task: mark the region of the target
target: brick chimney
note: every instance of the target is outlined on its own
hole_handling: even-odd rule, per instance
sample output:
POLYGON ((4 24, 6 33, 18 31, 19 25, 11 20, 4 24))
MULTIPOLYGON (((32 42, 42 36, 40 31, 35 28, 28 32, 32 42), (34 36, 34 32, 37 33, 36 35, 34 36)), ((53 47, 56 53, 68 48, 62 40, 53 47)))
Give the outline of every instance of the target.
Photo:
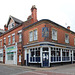
POLYGON ((7 31, 8 29, 9 28, 5 25, 7 24, 4 25, 4 30, 7 31))
POLYGON ((35 5, 33 5, 31 9, 31 16, 33 20, 33 22, 37 22, 37 9, 35 5))
POLYGON ((66 28, 70 30, 70 26, 69 26, 66 28))

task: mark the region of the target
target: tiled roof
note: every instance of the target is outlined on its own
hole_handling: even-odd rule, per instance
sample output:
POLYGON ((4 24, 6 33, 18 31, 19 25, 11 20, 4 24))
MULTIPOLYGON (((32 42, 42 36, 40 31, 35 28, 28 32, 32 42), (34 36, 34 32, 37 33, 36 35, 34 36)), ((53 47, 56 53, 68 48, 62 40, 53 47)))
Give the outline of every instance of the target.
POLYGON ((20 24, 24 21, 22 21, 20 20, 12 16, 11 16, 14 20, 16 22, 20 24))

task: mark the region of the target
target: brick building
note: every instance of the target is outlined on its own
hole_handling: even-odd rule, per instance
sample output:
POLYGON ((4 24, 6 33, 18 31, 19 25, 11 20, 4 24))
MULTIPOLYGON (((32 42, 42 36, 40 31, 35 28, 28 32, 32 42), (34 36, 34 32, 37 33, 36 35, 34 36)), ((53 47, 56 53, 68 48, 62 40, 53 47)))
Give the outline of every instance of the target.
POLYGON ((3 63, 7 64, 26 65, 28 66, 32 65, 44 67, 49 67, 53 65, 59 64, 72 63, 75 61, 75 32, 71 31, 69 26, 66 28, 52 21, 47 19, 43 19, 38 21, 37 18, 37 8, 34 6, 32 6, 31 10, 31 14, 32 15, 28 16, 27 21, 24 22, 12 16, 10 16, 8 21, 6 25, 4 27, 5 31, 4 33, 0 35, 0 41, 1 39, 0 43, 2 43, 2 47, 0 44, 0 51, 3 50, 3 63))

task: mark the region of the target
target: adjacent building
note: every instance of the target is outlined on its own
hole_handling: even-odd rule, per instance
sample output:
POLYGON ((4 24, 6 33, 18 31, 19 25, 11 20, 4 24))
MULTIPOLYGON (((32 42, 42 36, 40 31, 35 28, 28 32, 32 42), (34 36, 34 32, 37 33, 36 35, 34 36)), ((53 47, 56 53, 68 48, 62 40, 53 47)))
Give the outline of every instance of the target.
POLYGON ((2 57, 0 54, 0 61, 1 61, 6 64, 13 64, 20 65, 33 66, 48 67, 61 64, 69 63, 73 63, 75 60, 75 32, 74 32, 70 30, 70 26, 69 26, 66 28, 52 21, 47 19, 43 19, 38 21, 37 18, 37 8, 34 6, 32 6, 31 10, 31 14, 32 15, 28 16, 27 21, 24 22, 12 16, 9 16, 9 19, 7 23, 4 27, 5 32, 3 32, 0 36, 0 41, 1 39, 0 46, 0 51, 2 51, 3 52, 2 57))

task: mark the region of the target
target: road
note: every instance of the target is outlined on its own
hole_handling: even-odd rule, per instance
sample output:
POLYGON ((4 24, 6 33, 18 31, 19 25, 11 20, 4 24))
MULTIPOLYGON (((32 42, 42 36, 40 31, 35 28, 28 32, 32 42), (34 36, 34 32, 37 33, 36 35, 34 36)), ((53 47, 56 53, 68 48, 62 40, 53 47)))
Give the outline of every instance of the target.
POLYGON ((47 68, 43 68, 33 67, 21 66, 9 65, 1 64, 0 62, 0 75, 75 75, 75 64, 64 65, 62 66, 55 67, 47 68))

